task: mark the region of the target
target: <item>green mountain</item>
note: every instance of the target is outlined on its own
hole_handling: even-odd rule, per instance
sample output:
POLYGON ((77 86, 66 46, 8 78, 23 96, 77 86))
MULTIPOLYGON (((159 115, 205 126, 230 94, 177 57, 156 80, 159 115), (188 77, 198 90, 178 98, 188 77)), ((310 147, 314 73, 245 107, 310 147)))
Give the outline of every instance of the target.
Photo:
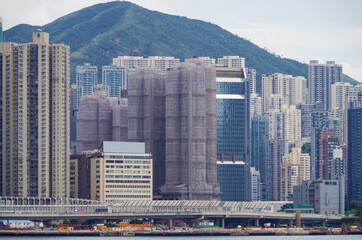
MULTIPOLYGON (((270 53, 247 40, 231 33, 214 24, 179 16, 175 16, 149 10, 128 2, 115 1, 91 6, 69 14, 43 26, 32 26, 24 24, 18 25, 4 32, 5 41, 20 43, 32 41, 32 32, 40 28, 50 34, 51 43, 65 43, 71 47, 71 81, 75 83, 75 66, 88 62, 97 66, 101 75, 101 66, 112 64, 112 58, 120 55, 149 56, 174 56, 182 60, 196 56, 208 56, 215 58, 230 55, 238 55, 246 58, 246 67, 257 69, 258 89, 260 89, 261 77, 262 73, 283 73, 307 77, 307 65, 294 60, 280 57, 270 53)), ((347 81, 357 83, 354 79, 344 76, 347 81)))

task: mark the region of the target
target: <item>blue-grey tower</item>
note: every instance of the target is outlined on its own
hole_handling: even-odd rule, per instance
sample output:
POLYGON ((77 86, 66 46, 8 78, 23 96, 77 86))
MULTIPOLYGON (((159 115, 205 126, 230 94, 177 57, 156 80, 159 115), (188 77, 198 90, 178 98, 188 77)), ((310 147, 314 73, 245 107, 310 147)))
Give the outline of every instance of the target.
POLYGON ((102 69, 102 84, 104 89, 107 94, 108 97, 114 97, 118 98, 119 101, 121 97, 121 91, 127 89, 126 82, 126 72, 124 67, 119 66, 115 65, 110 65, 112 66, 103 66, 102 69))
POLYGON ((249 153, 249 126, 250 122, 249 117, 249 88, 245 73, 245 68, 235 68, 217 67, 216 74, 216 87, 217 123, 216 122, 217 131, 218 184, 220 184, 221 200, 236 201, 248 201, 250 196, 249 191, 249 170, 250 166, 249 153), (224 174, 235 174, 230 172, 222 170, 226 163, 232 164, 239 163, 243 163, 240 168, 235 167, 234 170, 244 171, 234 175, 242 175, 244 176, 241 184, 235 184, 232 178, 225 178, 224 174), (231 185, 235 186, 235 188, 226 187, 231 185), (245 183, 244 187, 240 185, 245 183))
POLYGON ((0 42, 3 42, 3 24, 1 16, 0 19, 0 42))
MULTIPOLYGON (((254 169, 260 171, 260 183, 265 187, 266 179, 266 148, 267 144, 266 140, 269 139, 269 118, 263 115, 254 115, 251 122, 251 145, 250 149, 251 155, 251 166, 256 168, 254 169)), ((262 193, 262 199, 265 200, 266 198, 262 193)))
POLYGON ((362 201, 362 135, 360 131, 362 127, 362 108, 357 108, 353 109, 349 109, 348 112, 348 192, 349 200, 362 201))
POLYGON ((98 70, 97 66, 91 66, 90 63, 85 63, 84 65, 76 67, 76 75, 77 95, 77 110, 78 108, 79 110, 81 97, 84 96, 92 94, 96 89, 98 82, 98 70))

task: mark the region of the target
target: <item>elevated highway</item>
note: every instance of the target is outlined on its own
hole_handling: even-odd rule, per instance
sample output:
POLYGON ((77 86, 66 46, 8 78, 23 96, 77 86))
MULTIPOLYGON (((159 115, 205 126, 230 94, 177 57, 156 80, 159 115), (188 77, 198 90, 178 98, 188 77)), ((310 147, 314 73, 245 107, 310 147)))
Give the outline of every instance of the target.
MULTIPOLYGON (((237 202, 215 201, 192 200, 156 201, 123 201, 116 204, 104 203, 97 201, 77 199, 32 198, 22 198, 0 197, 0 220, 42 220, 40 221, 69 219, 82 220, 92 219, 97 220, 118 220, 128 218, 167 219, 210 219, 218 222, 220 226, 224 226, 224 220, 239 219, 252 225, 257 226, 262 223, 269 222, 273 222, 277 224, 285 223, 291 226, 295 219, 295 213, 288 213, 278 212, 281 206, 289 202, 237 202)), ((301 214, 302 222, 336 222, 341 221, 342 216, 332 215, 328 216, 320 214, 301 214)))

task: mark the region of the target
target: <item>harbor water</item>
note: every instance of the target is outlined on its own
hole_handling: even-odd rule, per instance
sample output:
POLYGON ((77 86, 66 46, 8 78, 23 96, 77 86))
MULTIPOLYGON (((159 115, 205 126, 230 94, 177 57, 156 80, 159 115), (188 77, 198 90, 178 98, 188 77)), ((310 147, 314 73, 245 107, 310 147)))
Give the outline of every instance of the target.
POLYGON ((362 239, 362 235, 330 235, 308 236, 302 235, 304 236, 216 236, 218 237, 211 236, 207 236, 201 237, 197 236, 193 237, 51 237, 47 236, 43 237, 2 237, 1 240, 63 240, 113 240, 117 239, 134 240, 155 240, 159 239, 166 240, 223 240, 282 240, 341 240, 339 239, 348 240, 358 240, 362 239))

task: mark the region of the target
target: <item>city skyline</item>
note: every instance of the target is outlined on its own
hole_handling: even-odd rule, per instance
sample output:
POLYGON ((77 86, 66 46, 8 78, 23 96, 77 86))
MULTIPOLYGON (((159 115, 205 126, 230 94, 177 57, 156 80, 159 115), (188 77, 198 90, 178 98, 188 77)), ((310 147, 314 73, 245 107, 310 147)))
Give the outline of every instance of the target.
MULTIPOLYGON (((214 1, 207 1, 202 0, 195 3, 188 0, 184 0, 176 3, 167 1, 153 0, 146 1, 142 0, 131 0, 129 1, 146 8, 170 14, 185 16, 194 19, 198 19, 216 24, 235 34, 249 40, 263 48, 283 57, 295 59, 305 63, 312 59, 316 59, 323 62, 331 60, 343 64, 345 73, 358 81, 362 83, 362 63, 360 57, 362 50, 362 24, 361 17, 358 11, 362 6, 362 2, 351 0, 340 2, 334 0, 326 2, 321 0, 316 2, 308 0, 299 3, 281 0, 271 2, 262 0, 255 2, 228 0, 225 4, 214 1), (308 7, 313 4, 313 8, 308 7)), ((70 2, 64 1, 50 4, 44 0, 37 0, 37 4, 30 4, 23 0, 5 1, 0 4, 0 14, 3 18, 4 29, 6 30, 18 24, 25 23, 35 25, 44 25, 62 16, 97 3, 110 2, 102 0, 91 0, 86 2, 77 0, 70 2), (25 6, 23 11, 16 7, 20 5, 25 6)))

